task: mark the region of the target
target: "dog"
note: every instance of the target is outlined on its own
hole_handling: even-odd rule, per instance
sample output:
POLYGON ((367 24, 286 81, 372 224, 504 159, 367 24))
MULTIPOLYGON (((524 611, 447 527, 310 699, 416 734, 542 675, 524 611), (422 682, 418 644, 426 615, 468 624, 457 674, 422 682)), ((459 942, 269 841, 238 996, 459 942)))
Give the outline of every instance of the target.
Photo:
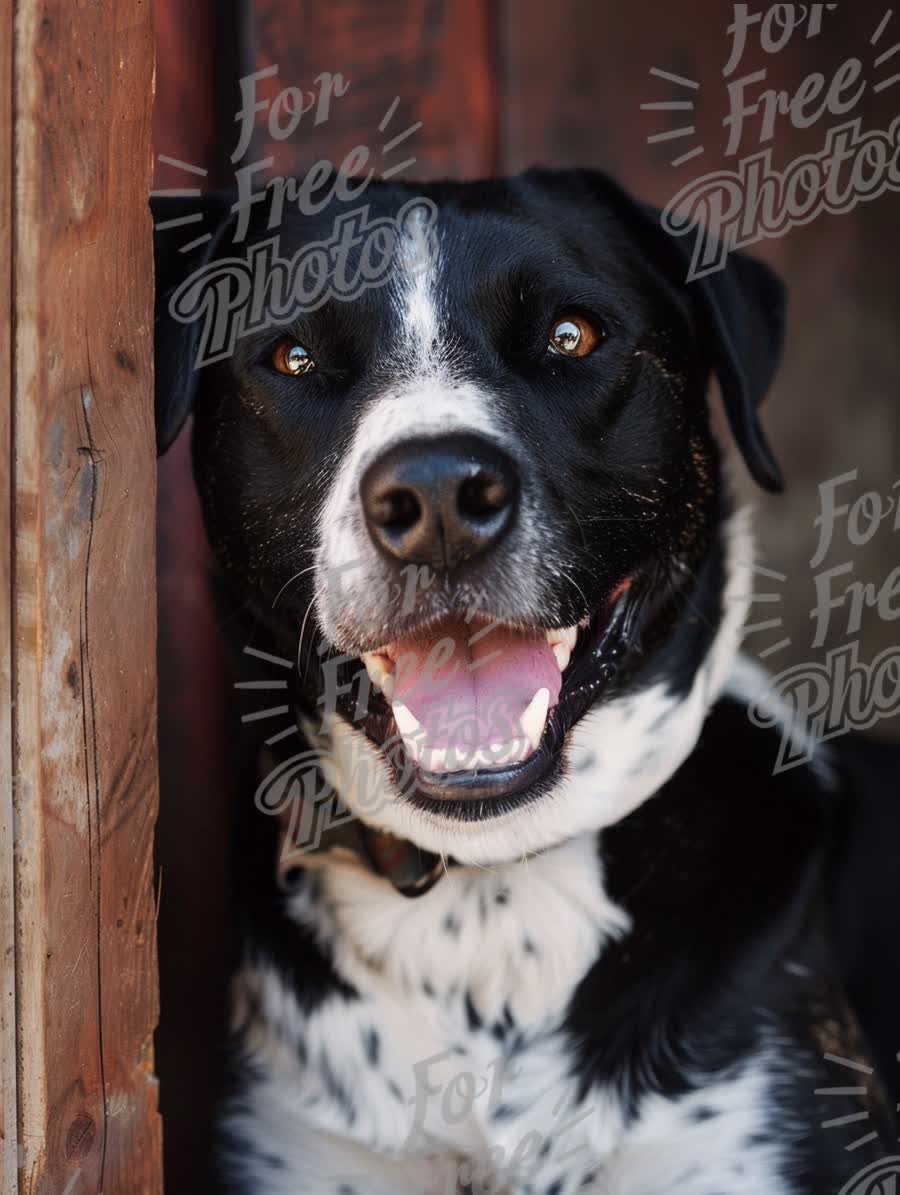
POLYGON ((746 515, 734 512, 713 405, 715 382, 730 435, 757 484, 778 491, 783 481, 757 412, 779 364, 785 320, 784 288, 766 265, 733 251, 724 269, 687 283, 690 241, 664 233, 658 214, 595 171, 535 169, 509 179, 414 186, 376 182, 302 213, 269 192, 247 213, 227 194, 157 201, 156 436, 163 452, 192 414, 194 471, 229 619, 253 684, 279 688, 289 717, 283 730, 247 716, 236 858, 241 954, 234 982, 229 1079, 220 1115, 220 1189, 256 1195, 402 1195, 490 1191, 512 1195, 789 1195, 870 1190, 892 1164, 895 974, 875 984, 870 964, 888 919, 864 894, 896 892, 889 860, 874 847, 897 824, 889 788, 897 754, 850 739, 829 752, 811 745, 801 766, 776 770, 781 735, 804 736, 796 720, 759 727, 746 712, 767 695, 767 675, 739 650, 752 592, 753 540, 746 515), (206 234, 186 252, 169 221, 201 204, 206 234))

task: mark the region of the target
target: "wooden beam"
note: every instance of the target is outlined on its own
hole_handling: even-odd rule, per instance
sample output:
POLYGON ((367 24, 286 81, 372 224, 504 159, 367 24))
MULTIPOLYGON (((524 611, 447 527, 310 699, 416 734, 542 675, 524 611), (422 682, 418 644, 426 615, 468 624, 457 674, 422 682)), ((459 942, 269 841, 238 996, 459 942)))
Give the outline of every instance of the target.
MULTIPOLYGON (((16 1195, 18 1183, 18 1139, 16 1117, 15 947, 14 943, 15 921, 13 849, 12 663, 11 578, 11 468, 11 319, 12 199, 11 170, 0 169, 0 353, 0 476, 8 479, 0 488, 0 1192, 4 1195, 16 1195)), ((12 42, 8 35, 0 43, 0 162, 9 163, 12 157, 12 42)), ((9 30, 12 24, 12 0, 0 0, 0 29, 9 30)))
POLYGON ((156 1193, 162 1189, 152 1034, 157 1017, 153 832, 156 804, 154 499, 155 469, 152 410, 152 254, 148 209, 153 58, 152 22, 146 0, 119 0, 100 6, 57 0, 17 0, 13 28, 14 130, 12 420, 13 764, 15 820, 15 947, 19 1193, 81 1192, 156 1193))

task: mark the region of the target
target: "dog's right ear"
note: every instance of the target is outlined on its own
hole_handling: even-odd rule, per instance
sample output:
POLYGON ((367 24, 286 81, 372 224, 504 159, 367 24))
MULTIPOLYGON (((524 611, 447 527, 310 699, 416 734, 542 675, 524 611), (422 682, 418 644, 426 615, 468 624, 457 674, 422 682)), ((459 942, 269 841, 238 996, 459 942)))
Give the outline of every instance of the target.
POLYGON ((195 366, 203 320, 183 323, 172 317, 169 306, 172 295, 186 278, 215 258, 223 245, 227 243, 233 226, 233 194, 209 192, 196 197, 155 195, 150 201, 154 224, 155 294, 155 409, 157 453, 162 454, 173 442, 193 407, 201 372, 195 366))

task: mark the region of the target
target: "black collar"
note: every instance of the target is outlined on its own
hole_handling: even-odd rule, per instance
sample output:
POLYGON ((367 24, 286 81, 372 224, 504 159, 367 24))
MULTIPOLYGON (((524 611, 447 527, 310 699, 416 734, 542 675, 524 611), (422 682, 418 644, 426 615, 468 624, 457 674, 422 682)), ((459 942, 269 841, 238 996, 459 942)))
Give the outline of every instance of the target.
POLYGON ((315 797, 315 809, 305 808, 304 784, 288 781, 286 798, 280 765, 273 752, 264 748, 260 757, 260 774, 265 777, 257 792, 257 806, 278 817, 279 839, 276 869, 279 881, 289 886, 291 875, 297 868, 322 867, 330 858, 353 863, 372 873, 388 879, 399 893, 408 898, 418 897, 429 891, 455 862, 420 848, 412 842, 368 825, 345 806, 335 791, 315 797))

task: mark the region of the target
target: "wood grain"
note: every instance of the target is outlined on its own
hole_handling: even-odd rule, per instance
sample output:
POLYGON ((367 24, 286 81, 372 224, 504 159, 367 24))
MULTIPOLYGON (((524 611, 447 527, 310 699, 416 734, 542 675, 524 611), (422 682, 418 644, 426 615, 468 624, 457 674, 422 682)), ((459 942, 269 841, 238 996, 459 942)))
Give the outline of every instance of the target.
MULTIPOLYGON (((12 749, 12 713, 13 687, 12 666, 11 571, 11 345, 12 311, 11 280, 12 246, 12 171, 0 168, 0 476, 5 480, 0 487, 0 1192, 4 1195, 16 1195, 18 1184, 18 1160, 15 995, 15 918, 13 842, 14 828, 13 809, 14 769, 12 749)), ((12 41, 7 35, 0 44, 0 161, 7 163, 12 159, 12 41)), ((0 28, 10 29, 12 21, 12 0, 0 0, 0 28)))
POLYGON ((21 1195, 54 1195, 69 1190, 156 1195, 162 1189, 152 1039, 157 1013, 152 845, 156 804, 154 491, 152 396, 152 262, 148 211, 153 50, 152 25, 147 0, 120 0, 101 6, 55 0, 19 0, 14 18, 15 133, 13 421, 15 682, 14 722, 17 1069, 21 1195))

